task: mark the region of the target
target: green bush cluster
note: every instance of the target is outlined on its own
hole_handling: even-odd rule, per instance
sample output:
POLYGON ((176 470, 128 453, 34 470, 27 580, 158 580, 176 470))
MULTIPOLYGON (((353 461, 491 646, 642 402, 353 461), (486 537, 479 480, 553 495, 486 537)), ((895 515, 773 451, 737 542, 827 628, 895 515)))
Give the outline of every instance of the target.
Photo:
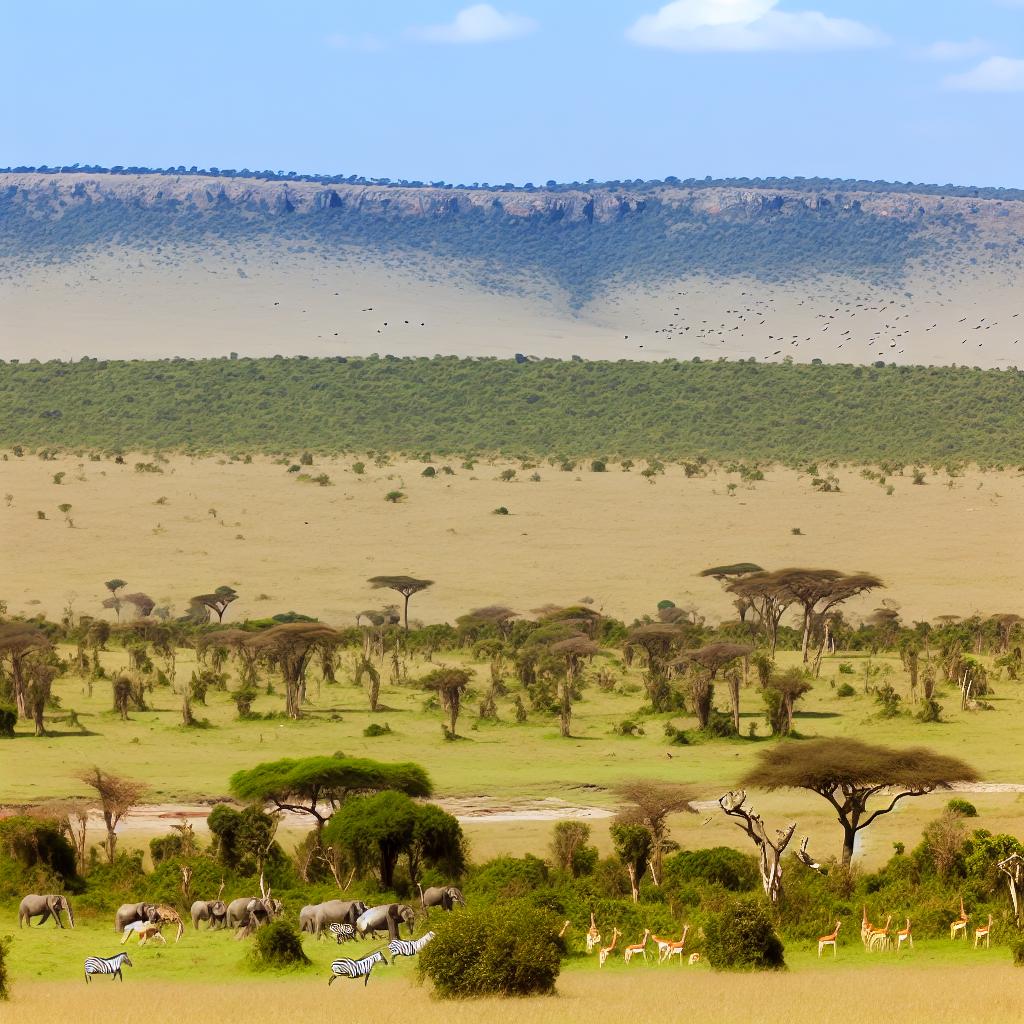
POLYGON ((704 952, 709 963, 715 970, 777 970, 785 967, 783 942, 776 933, 770 914, 763 898, 753 897, 742 897, 729 901, 721 911, 710 918, 705 927, 704 952))
POLYGON ((253 965, 256 970, 273 970, 302 968, 313 964, 303 950, 300 934, 291 922, 283 919, 277 919, 256 930, 251 956, 253 965))

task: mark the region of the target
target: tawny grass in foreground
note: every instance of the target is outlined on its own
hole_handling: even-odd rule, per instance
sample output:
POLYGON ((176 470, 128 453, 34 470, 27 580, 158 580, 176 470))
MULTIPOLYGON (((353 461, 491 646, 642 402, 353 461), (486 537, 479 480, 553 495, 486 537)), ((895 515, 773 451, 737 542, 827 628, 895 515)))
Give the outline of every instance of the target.
POLYGON ((176 1023, 186 1016, 194 1024, 233 1019, 244 1004, 247 1024, 270 1024, 285 1016, 311 1024, 372 1016, 375 1021, 416 1020, 420 1024, 471 1024, 500 1014, 521 1024, 541 1024, 588 1019, 610 1020, 622 1024, 678 1019, 682 1011, 688 1020, 744 1024, 760 1024, 768 1011, 781 1012, 788 1024, 819 1024, 825 1017, 833 1024, 858 1021, 883 1006, 888 1019, 939 1024, 969 1020, 974 1024, 999 1024, 1021 1018, 1020 974, 1010 965, 942 971, 941 982, 934 969, 874 967, 828 975, 822 972, 722 976, 705 971, 669 970, 599 976, 594 971, 572 971, 559 980, 557 997, 505 1001, 489 999, 444 1004, 405 978, 365 989, 360 985, 329 989, 323 979, 254 980, 241 985, 151 983, 96 986, 87 992, 81 983, 21 983, 3 1012, 6 1024, 37 1024, 73 996, 77 1024, 102 1024, 135 1018, 143 1006, 148 1024, 176 1023), (870 992, 870 1006, 865 1003, 864 992, 870 992))

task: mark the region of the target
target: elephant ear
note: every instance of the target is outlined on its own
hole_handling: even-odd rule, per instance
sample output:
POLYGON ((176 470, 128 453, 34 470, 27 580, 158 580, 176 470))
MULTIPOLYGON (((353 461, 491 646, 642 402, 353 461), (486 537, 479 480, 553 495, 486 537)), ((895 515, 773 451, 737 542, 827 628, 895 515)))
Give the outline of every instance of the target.
POLYGON ((217 916, 224 916, 227 912, 227 906, 223 901, 219 900, 213 902, 210 908, 211 913, 217 916))

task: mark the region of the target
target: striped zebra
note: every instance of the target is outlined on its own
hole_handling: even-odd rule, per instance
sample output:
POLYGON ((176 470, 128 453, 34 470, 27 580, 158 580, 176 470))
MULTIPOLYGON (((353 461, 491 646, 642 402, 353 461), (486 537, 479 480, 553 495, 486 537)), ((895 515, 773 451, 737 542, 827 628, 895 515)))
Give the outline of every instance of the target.
POLYGON ((111 957, 89 957, 85 960, 84 967, 85 979, 87 983, 91 982, 91 975, 107 974, 119 978, 123 983, 122 966, 133 966, 127 953, 123 952, 111 957))
POLYGON ((400 956, 414 956, 422 950, 435 936, 434 931, 429 931, 418 939, 411 941, 399 939, 392 939, 387 946, 394 959, 400 956))
POLYGON ((336 977, 346 977, 354 979, 360 977, 364 977, 364 988, 367 983, 374 967, 378 962, 389 963, 383 952, 378 950, 361 959, 342 958, 333 961, 331 965, 332 974, 328 984, 332 984, 336 977))
POLYGON ((340 944, 346 941, 353 941, 355 938, 355 928, 352 924, 344 923, 332 923, 329 927, 329 932, 336 937, 337 944, 340 944))

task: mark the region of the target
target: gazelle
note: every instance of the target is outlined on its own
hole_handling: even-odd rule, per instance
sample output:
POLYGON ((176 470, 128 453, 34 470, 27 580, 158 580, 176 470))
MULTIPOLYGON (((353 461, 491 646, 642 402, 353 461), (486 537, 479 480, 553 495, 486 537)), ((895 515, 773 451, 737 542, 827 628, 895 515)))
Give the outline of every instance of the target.
POLYGON ((966 942, 967 936, 967 924, 969 920, 969 916, 965 912, 962 895, 960 897, 960 916, 950 924, 950 938, 954 941, 958 936, 960 932, 966 942))
POLYGON ((870 927, 867 943, 867 948, 870 953, 878 949, 887 949, 891 944, 889 933, 889 929, 892 921, 892 915, 888 914, 885 925, 882 928, 870 927))
POLYGON ((866 950, 873 926, 870 921, 867 914, 866 904, 863 908, 861 931, 861 938, 866 950))
POLYGON ((834 958, 837 954, 837 938, 841 925, 841 921, 837 920, 835 924, 835 929, 832 933, 818 937, 818 953, 819 959, 822 955, 823 949, 828 946, 832 946, 834 958))
POLYGON ((896 934, 896 950, 897 954, 905 941, 912 950, 913 947, 913 940, 911 932, 911 923, 909 918, 907 918, 905 928, 900 930, 896 934))
POLYGON ((599 948, 599 967, 602 967, 615 948, 617 940, 622 934, 617 928, 613 928, 612 942, 606 947, 599 948))
POLYGON ((595 947, 600 947, 601 940, 601 936, 597 927, 593 911, 591 911, 590 918, 590 926, 586 935, 586 948, 587 954, 591 953, 595 947))
POLYGON ((663 959, 671 959, 672 956, 678 956, 680 964, 682 963, 687 934, 690 926, 687 923, 684 927, 680 940, 676 941, 670 941, 666 952, 663 959))
POLYGON ((978 948, 979 942, 983 941, 986 948, 990 948, 990 933, 992 922, 992 916, 990 913, 987 925, 977 927, 975 930, 974 949, 978 948))
POLYGON ((646 928, 641 943, 626 946, 623 951, 625 963, 629 963, 634 955, 638 954, 642 955, 645 961, 647 960, 646 951, 646 947, 650 934, 650 930, 646 928))

